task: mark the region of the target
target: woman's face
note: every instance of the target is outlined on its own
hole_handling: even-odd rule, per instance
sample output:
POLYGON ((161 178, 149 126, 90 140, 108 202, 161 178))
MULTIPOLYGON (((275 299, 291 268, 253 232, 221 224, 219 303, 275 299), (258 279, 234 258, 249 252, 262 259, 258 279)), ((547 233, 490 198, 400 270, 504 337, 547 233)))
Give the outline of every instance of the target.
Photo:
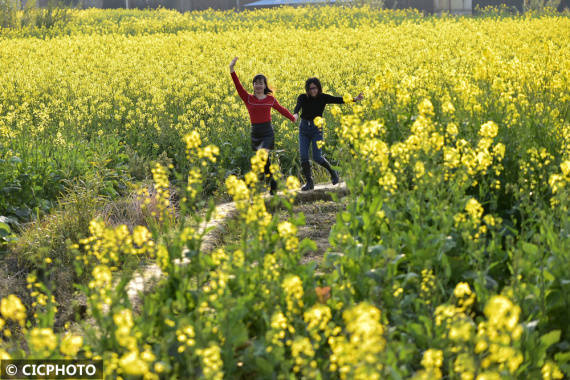
POLYGON ((257 80, 253 82, 253 87, 255 92, 258 93, 263 93, 266 87, 265 82, 263 79, 257 79, 257 80))
POLYGON ((318 94, 318 88, 316 84, 315 83, 311 83, 309 86, 309 93, 311 96, 312 97, 316 97, 318 94))

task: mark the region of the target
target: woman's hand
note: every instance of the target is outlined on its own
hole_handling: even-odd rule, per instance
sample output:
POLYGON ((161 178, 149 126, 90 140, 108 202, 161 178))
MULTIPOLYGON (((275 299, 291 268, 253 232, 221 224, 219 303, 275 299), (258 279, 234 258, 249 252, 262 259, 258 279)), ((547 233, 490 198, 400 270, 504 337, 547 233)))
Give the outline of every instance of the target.
POLYGON ((363 93, 361 93, 356 97, 354 98, 354 102, 355 102, 359 101, 363 99, 363 93))
POLYGON ((229 66, 230 70, 230 72, 234 72, 234 67, 238 59, 238 57, 235 57, 231 62, 229 66))
POLYGON ((299 116, 297 113, 293 115, 294 119, 295 124, 298 120, 299 118, 299 116))

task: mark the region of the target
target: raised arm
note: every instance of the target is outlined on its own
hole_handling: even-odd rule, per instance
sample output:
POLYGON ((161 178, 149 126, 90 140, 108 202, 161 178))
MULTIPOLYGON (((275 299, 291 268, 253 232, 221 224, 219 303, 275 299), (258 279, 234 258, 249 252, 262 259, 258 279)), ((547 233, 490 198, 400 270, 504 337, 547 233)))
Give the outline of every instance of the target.
POLYGON ((275 109, 284 116, 286 117, 293 122, 295 122, 296 121, 294 116, 285 108, 279 104, 279 103, 275 98, 275 100, 272 106, 275 109))
POLYGON ((240 81, 235 72, 234 67, 238 57, 235 57, 229 65, 231 76, 237 91, 241 99, 245 102, 247 102, 248 94, 246 90, 243 87, 240 81))

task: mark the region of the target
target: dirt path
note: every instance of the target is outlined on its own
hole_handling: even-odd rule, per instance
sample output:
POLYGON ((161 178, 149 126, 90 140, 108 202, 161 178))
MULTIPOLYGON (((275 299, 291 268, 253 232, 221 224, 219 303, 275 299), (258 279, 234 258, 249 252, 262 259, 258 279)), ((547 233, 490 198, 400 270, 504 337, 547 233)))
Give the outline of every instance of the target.
MULTIPOLYGON (((314 252, 308 252, 300 262, 304 264, 310 261, 320 262, 329 246, 328 240, 331 228, 336 221, 336 213, 342 209, 343 205, 333 201, 330 193, 336 193, 339 198, 347 194, 346 184, 342 183, 336 186, 328 185, 316 185, 314 191, 297 193, 294 209, 294 213, 303 212, 305 216, 306 225, 298 229, 298 239, 311 238, 316 244, 318 249, 314 252)), ((213 227, 204 240, 202 247, 204 252, 210 252, 217 247, 228 243, 227 238, 227 231, 231 221, 238 215, 235 206, 232 202, 216 206, 216 217, 206 227, 213 227)), ((136 308, 140 303, 140 293, 149 292, 163 275, 157 264, 153 263, 144 266, 137 270, 127 286, 127 292, 132 305, 136 308)), ((183 260, 180 264, 184 264, 183 260)))
POLYGON ((330 230, 336 222, 336 214, 344 209, 344 204, 331 201, 317 201, 312 203, 302 204, 294 208, 295 213, 303 212, 305 216, 305 226, 300 227, 298 231, 298 236, 300 240, 308 238, 314 241, 317 246, 317 251, 308 251, 301 260, 301 264, 305 264, 309 262, 316 262, 318 265, 322 260, 325 253, 330 246, 329 241, 330 230))

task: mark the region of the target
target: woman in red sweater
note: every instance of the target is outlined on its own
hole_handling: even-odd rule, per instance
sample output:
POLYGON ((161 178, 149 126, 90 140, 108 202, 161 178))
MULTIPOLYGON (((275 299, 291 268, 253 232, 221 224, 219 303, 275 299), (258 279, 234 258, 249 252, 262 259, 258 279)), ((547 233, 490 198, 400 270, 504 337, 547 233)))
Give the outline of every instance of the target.
MULTIPOLYGON (((234 70, 235 64, 238 58, 236 56, 230 64, 230 72, 238 94, 245 104, 249 113, 252 126, 251 135, 252 149, 255 151, 262 149, 270 150, 274 149, 274 132, 271 123, 271 108, 275 109, 294 123, 297 119, 285 108, 281 106, 275 98, 268 94, 272 94, 272 90, 267 86, 267 78, 261 74, 256 75, 253 79, 253 85, 254 93, 250 94, 244 89, 234 70)), ((274 194, 277 188, 277 184, 271 175, 269 168, 270 162, 269 157, 264 170, 266 176, 270 177, 270 193, 274 194)))

